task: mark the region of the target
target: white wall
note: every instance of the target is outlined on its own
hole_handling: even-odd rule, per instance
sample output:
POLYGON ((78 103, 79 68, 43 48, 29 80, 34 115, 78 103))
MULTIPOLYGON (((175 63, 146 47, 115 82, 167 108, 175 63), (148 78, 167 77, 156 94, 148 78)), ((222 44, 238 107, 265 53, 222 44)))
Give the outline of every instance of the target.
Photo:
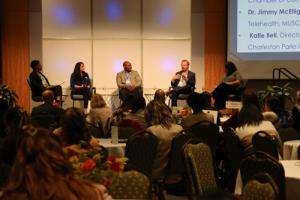
MULTIPOLYGON (((42 61, 45 73, 52 84, 58 84, 64 82, 63 87, 68 94, 70 75, 77 61, 84 61, 87 71, 93 79, 98 93, 111 94, 116 90, 115 75, 121 69, 123 60, 130 60, 135 70, 139 71, 143 79, 144 87, 144 93, 152 93, 158 88, 168 89, 170 83, 170 79, 174 72, 180 70, 180 59, 191 59, 191 70, 196 72, 196 91, 201 91, 204 84, 204 23, 202 9, 195 9, 195 5, 202 8, 203 0, 193 0, 193 13, 190 0, 181 0, 176 3, 171 0, 155 0, 151 1, 131 0, 111 0, 112 4, 110 8, 104 4, 110 0, 100 0, 88 1, 70 0, 30 0, 31 11, 30 59, 38 59, 42 61), (113 9, 112 16, 108 16, 104 9, 113 9), (57 15, 68 18, 60 23, 57 15), (122 8, 121 12, 117 9, 120 4, 122 8), (118 12, 122 14, 118 19, 118 12), (42 2, 44 11, 42 15, 42 2), (67 13, 65 17, 63 11, 67 13)), ((69 99, 66 106, 70 106, 69 99)))

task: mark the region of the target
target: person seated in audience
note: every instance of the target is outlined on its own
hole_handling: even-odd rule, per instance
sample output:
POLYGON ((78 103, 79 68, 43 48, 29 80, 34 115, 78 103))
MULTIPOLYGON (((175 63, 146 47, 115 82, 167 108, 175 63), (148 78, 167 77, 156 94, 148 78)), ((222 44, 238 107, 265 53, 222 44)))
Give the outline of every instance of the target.
POLYGON ((296 101, 296 103, 292 110, 293 128, 294 127, 297 131, 299 134, 300 132, 300 92, 297 92, 296 101))
POLYGON ((174 119, 171 113, 169 108, 165 104, 158 101, 153 100, 146 105, 145 114, 145 119, 149 127, 146 130, 154 134, 159 140, 157 150, 156 156, 154 162, 152 166, 152 174, 151 178, 154 180, 164 178, 165 174, 165 169, 167 165, 169 158, 169 151, 170 153, 172 139, 181 131, 183 130, 181 126, 176 124, 174 119))
POLYGON ((201 94, 203 97, 203 109, 210 110, 212 110, 212 103, 211 99, 212 97, 210 93, 206 91, 202 92, 201 94))
POLYGON ((204 113, 202 110, 204 108, 206 101, 205 103, 206 98, 204 93, 200 94, 195 92, 195 93, 190 94, 187 100, 188 105, 192 108, 193 112, 193 114, 186 117, 182 119, 182 124, 181 124, 184 129, 187 129, 196 124, 202 121, 209 121, 213 123, 214 122, 214 118, 213 115, 204 113))
MULTIPOLYGON (((252 105, 256 106, 261 112, 261 108, 260 103, 258 97, 255 93, 254 91, 246 89, 243 93, 242 98, 242 104, 243 106, 252 105)), ((222 123, 222 129, 225 130, 225 129, 230 127, 234 129, 238 126, 238 117, 239 111, 235 111, 229 119, 222 123)))
POLYGON ((195 73, 189 70, 189 65, 190 65, 189 61, 184 59, 184 60, 181 61, 181 71, 176 72, 176 74, 172 77, 171 82, 171 87, 169 91, 166 93, 171 96, 170 97, 172 100, 172 106, 177 106, 177 100, 179 95, 182 94, 189 94, 194 91, 196 82, 195 73))
POLYGON ((237 94, 237 89, 245 86, 244 85, 243 79, 240 73, 233 62, 227 62, 225 65, 225 77, 224 77, 222 82, 216 87, 212 93, 212 95, 215 101, 214 104, 215 109, 220 110, 220 109, 224 109, 225 107, 226 96, 230 94, 237 94))
POLYGON ((25 125, 29 124, 29 117, 26 111, 24 111, 20 108, 16 107, 17 108, 11 108, 7 110, 4 114, 3 120, 5 129, 5 137, 0 140, 0 163, 4 163, 10 166, 14 163, 19 144, 22 139, 21 128, 25 125))
POLYGON ((281 116, 283 112, 282 106, 280 101, 278 98, 278 97, 273 96, 269 96, 264 99, 264 112, 262 113, 264 117, 264 119, 269 121, 273 123, 276 128, 277 128, 281 127, 283 122, 282 121, 281 116))
POLYGON ((60 122, 61 127, 57 129, 54 130, 54 134, 59 136, 61 140, 62 144, 65 148, 66 152, 70 151, 71 153, 73 146, 76 150, 77 143, 78 144, 82 141, 84 141, 89 142, 91 138, 87 130, 84 111, 78 108, 68 108, 62 116, 60 122))
POLYGON ((140 124, 141 124, 143 130, 144 129, 147 127, 146 121, 145 123, 144 113, 146 105, 146 101, 145 101, 144 97, 140 96, 141 97, 136 97, 132 98, 129 104, 129 111, 130 111, 126 117, 124 118, 127 119, 128 119, 136 121, 140 124))
POLYGON ((157 89, 155 92, 154 96, 154 100, 160 101, 164 103, 165 103, 166 97, 166 96, 165 92, 161 89, 157 89))
POLYGON ((74 176, 72 167, 58 142, 52 138, 50 133, 44 129, 38 129, 28 126, 23 131, 24 138, 21 143, 15 162, 12 168, 10 177, 7 185, 2 190, 1 199, 6 200, 11 200, 20 199, 24 200, 43 199, 61 199, 84 200, 111 200, 112 198, 107 192, 106 188, 102 185, 78 179, 74 176))
POLYGON ((29 79, 31 86, 32 92, 32 96, 36 97, 37 96, 42 96, 42 92, 45 90, 52 90, 54 94, 55 99, 62 100, 62 87, 59 85, 50 85, 50 84, 47 78, 42 72, 42 66, 39 60, 32 60, 31 63, 32 73, 31 71, 29 79))
POLYGON ((146 104, 144 97, 140 96, 127 96, 125 100, 122 104, 120 108, 113 114, 113 118, 111 119, 109 123, 108 132, 110 132, 113 125, 118 126, 118 128, 119 138, 123 139, 127 139, 132 135, 140 131, 144 130, 147 126, 144 116, 144 111, 146 104))
POLYGON ((83 95, 84 101, 84 109, 85 113, 87 113, 88 103, 91 98, 92 93, 91 92, 91 82, 89 76, 87 72, 85 72, 85 67, 83 62, 77 62, 74 68, 74 70, 72 74, 71 75, 70 81, 71 91, 71 95, 77 95, 75 94, 83 95))
POLYGON ((119 89, 119 97, 123 102, 129 96, 141 96, 143 95, 142 86, 142 80, 138 72, 134 70, 132 70, 132 65, 129 61, 125 61, 124 60, 123 65, 124 70, 118 73, 117 74, 116 79, 117 85, 119 89))
POLYGON ((33 108, 31 113, 31 117, 33 118, 37 118, 40 116, 45 116, 45 115, 53 117, 53 119, 54 121, 48 123, 53 123, 54 128, 57 128, 59 125, 59 123, 61 116, 64 112, 65 111, 61 108, 55 105, 54 104, 54 95, 53 91, 49 90, 44 90, 46 91, 43 91, 42 95, 44 103, 43 104, 33 108))
POLYGON ((97 127, 100 125, 97 123, 101 123, 102 128, 104 128, 109 118, 112 117, 112 109, 109 107, 107 105, 102 95, 98 94, 94 94, 92 95, 91 104, 91 108, 89 113, 87 117, 87 121, 97 127))
POLYGON ((254 105, 249 105, 243 106, 238 116, 238 126, 235 130, 237 135, 241 141, 246 150, 250 150, 251 148, 252 140, 252 136, 259 131, 264 131, 275 138, 278 144, 278 149, 281 149, 281 141, 278 133, 276 129, 273 124, 269 121, 268 120, 264 120, 263 116, 259 109, 254 105))

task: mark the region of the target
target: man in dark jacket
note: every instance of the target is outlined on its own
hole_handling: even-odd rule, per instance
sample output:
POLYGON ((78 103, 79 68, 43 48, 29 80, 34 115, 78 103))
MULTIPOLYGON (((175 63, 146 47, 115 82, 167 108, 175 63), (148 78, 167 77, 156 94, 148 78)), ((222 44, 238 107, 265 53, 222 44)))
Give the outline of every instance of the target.
POLYGON ((65 112, 64 111, 63 109, 58 107, 58 106, 53 105, 54 99, 54 93, 50 90, 46 90, 42 93, 43 101, 44 99, 44 104, 38 106, 33 108, 32 111, 31 116, 33 123, 37 126, 39 126, 45 128, 54 128, 58 127, 61 115, 65 112))
POLYGON ((33 71, 30 74, 29 80, 31 85, 32 94, 32 98, 38 97, 42 96, 42 92, 45 90, 49 89, 53 91, 55 99, 57 99, 58 96, 61 101, 62 99, 62 88, 60 85, 56 85, 52 86, 49 82, 45 75, 42 72, 42 66, 39 60, 33 60, 31 63, 31 67, 33 71))
POLYGON ((195 83, 196 81, 195 77, 195 73, 189 70, 189 66, 190 64, 188 60, 182 60, 181 63, 181 71, 177 72, 176 73, 173 77, 171 81, 171 90, 167 93, 170 93, 170 97, 172 100, 172 106, 177 106, 177 99, 180 93, 181 94, 189 94, 194 91, 195 87, 195 83))

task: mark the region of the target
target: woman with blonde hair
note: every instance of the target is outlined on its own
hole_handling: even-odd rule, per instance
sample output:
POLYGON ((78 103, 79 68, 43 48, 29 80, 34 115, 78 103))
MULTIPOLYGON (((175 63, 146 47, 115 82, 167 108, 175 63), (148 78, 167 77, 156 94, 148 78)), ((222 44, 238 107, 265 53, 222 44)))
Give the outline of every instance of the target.
POLYGON ((168 156, 171 148, 171 144, 172 140, 179 132, 183 130, 181 126, 176 124, 174 119, 170 111, 169 107, 162 102, 153 100, 146 106, 145 113, 145 120, 149 126, 147 130, 155 135, 159 140, 157 150, 156 157, 153 164, 152 171, 152 179, 160 179, 165 176, 164 172, 168 162, 169 158, 168 156))
POLYGON ((100 125, 103 129, 105 126, 107 121, 112 115, 113 114, 111 108, 107 106, 107 105, 102 95, 98 94, 93 94, 91 101, 91 108, 89 113, 87 117, 87 121, 97 127, 100 125), (100 123, 102 124, 99 124, 100 123))
POLYGON ((3 189, 0 198, 6 200, 14 199, 23 200, 58 200, 62 199, 79 200, 110 200, 111 198, 106 192, 105 186, 98 185, 85 181, 76 179, 74 176, 72 166, 68 161, 61 147, 56 140, 53 139, 48 131, 44 129, 37 129, 31 126, 24 129, 24 139, 23 139, 18 152, 17 157, 12 169, 8 183, 3 189))

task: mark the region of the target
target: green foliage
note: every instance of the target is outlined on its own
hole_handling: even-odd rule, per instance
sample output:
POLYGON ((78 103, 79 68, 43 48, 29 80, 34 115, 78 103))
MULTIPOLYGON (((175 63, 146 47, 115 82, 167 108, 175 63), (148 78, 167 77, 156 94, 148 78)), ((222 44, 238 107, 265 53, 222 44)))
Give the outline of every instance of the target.
POLYGON ((10 89, 7 85, 0 85, 0 100, 6 101, 10 107, 12 107, 16 106, 18 101, 18 97, 14 90, 10 89))
POLYGON ((288 100, 293 104, 295 103, 295 99, 292 94, 294 90, 291 86, 290 88, 290 83, 287 83, 282 86, 272 85, 274 86, 268 85, 266 89, 267 90, 262 90, 257 92, 257 94, 261 103, 263 103, 265 98, 271 96, 279 97, 277 98, 282 101, 283 101, 283 106, 287 99, 288 100))

